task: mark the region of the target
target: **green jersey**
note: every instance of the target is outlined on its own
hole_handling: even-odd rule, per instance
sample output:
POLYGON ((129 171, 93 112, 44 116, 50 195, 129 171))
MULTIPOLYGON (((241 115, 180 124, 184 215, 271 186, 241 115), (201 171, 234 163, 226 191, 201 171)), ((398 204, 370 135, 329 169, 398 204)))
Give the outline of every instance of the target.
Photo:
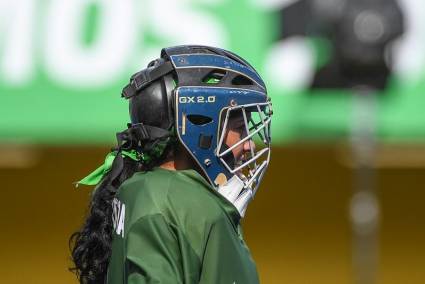
POLYGON ((235 207, 211 187, 203 177, 193 170, 171 171, 156 167, 153 171, 139 172, 122 184, 113 203, 114 212, 113 216, 114 228, 111 257, 108 269, 107 283, 117 284, 122 283, 185 283, 242 284, 259 283, 257 271, 248 249, 243 241, 240 226, 240 216, 235 207))

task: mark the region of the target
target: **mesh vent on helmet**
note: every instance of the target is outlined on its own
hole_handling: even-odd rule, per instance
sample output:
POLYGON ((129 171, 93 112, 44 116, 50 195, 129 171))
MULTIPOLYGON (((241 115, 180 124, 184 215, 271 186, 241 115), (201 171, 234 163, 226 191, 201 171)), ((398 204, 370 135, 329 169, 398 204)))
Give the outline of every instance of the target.
POLYGON ((218 69, 215 69, 206 75, 202 80, 203 83, 211 84, 215 84, 220 82, 222 78, 226 75, 226 71, 218 69))

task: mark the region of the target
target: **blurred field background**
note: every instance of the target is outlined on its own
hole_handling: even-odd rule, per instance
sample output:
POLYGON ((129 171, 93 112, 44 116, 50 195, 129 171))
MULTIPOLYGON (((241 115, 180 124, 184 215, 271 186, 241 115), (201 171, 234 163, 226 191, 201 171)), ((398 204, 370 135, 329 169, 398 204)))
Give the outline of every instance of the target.
POLYGON ((236 52, 253 64, 264 78, 274 105, 272 162, 257 196, 249 208, 244 224, 245 237, 257 264, 262 283, 415 284, 425 283, 425 35, 425 4, 420 0, 378 1, 226 0, 172 1, 97 0, 89 1, 28 0, 16 1, 0 0, 0 178, 2 185, 0 283, 78 283, 67 269, 70 264, 67 238, 82 224, 91 188, 74 188, 73 183, 100 165, 114 143, 115 133, 125 128, 127 120, 127 104, 119 95, 131 75, 159 55, 162 46, 192 43, 219 46, 236 52), (370 194, 376 202, 360 204, 360 219, 369 231, 359 233, 353 213, 353 196, 361 190, 370 194), (366 258, 364 263, 355 257, 359 254, 366 258))

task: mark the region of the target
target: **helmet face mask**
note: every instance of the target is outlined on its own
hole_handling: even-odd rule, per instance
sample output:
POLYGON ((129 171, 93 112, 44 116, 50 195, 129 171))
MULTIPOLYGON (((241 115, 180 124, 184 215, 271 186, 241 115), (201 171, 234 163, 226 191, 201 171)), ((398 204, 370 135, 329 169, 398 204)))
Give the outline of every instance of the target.
POLYGON ((255 193, 259 185, 270 160, 270 150, 271 142, 270 131, 271 115, 272 111, 270 101, 263 103, 235 106, 230 107, 225 110, 225 115, 221 122, 221 131, 217 148, 216 155, 221 162, 230 173, 239 177, 244 183, 244 188, 250 188, 255 193), (240 138, 233 139, 229 139, 229 132, 236 132, 240 132, 240 138), (230 153, 232 159, 227 158, 230 153))

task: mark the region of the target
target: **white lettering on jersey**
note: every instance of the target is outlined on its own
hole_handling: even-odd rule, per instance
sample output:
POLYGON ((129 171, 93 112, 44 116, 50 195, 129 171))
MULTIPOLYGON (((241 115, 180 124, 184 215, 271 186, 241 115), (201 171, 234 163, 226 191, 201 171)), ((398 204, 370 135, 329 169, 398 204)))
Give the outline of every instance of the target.
POLYGON ((121 235, 121 237, 124 237, 124 232, 125 212, 125 204, 120 201, 119 199, 115 198, 114 197, 112 204, 113 209, 112 218, 113 226, 114 230, 117 235, 121 235))

